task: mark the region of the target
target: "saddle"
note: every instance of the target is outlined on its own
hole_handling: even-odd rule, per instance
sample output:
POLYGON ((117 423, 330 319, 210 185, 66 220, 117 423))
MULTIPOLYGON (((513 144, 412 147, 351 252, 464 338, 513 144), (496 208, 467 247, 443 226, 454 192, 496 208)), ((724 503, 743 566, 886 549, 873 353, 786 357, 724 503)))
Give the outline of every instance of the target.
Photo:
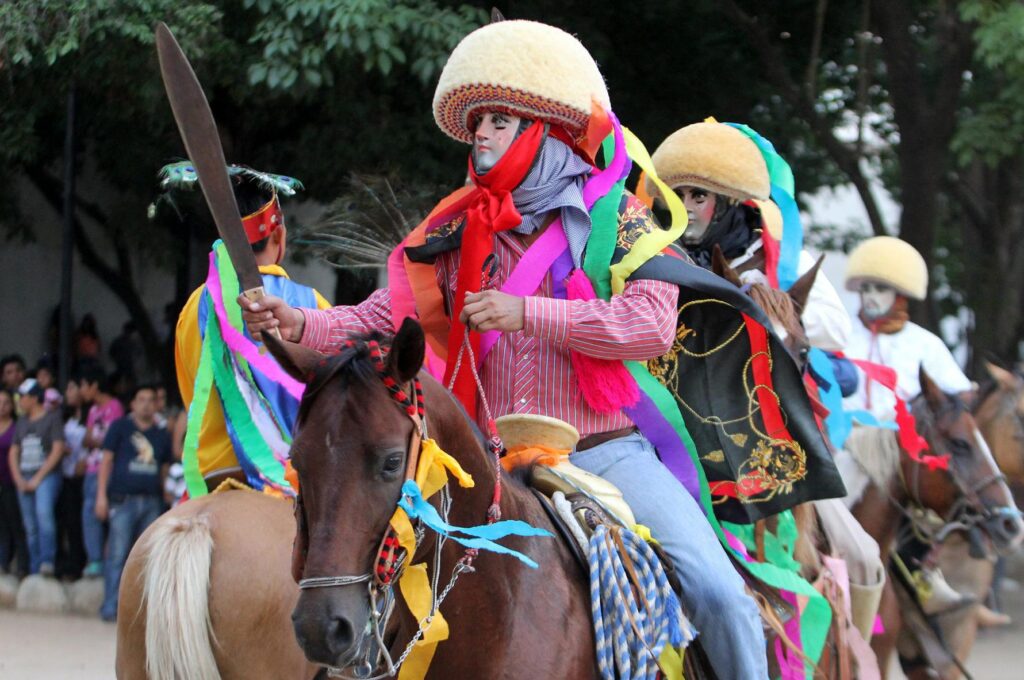
MULTIPOLYGON (((509 453, 501 461, 507 471, 525 469, 525 480, 585 572, 589 569, 587 553, 590 538, 599 525, 634 530, 638 528, 634 514, 618 488, 612 483, 569 462, 569 455, 580 439, 578 431, 571 425, 559 419, 539 415, 517 414, 500 417, 496 421, 499 434, 509 453)), ((646 539, 658 557, 673 589, 680 596, 681 587, 673 564, 661 547, 647 534, 646 539)))

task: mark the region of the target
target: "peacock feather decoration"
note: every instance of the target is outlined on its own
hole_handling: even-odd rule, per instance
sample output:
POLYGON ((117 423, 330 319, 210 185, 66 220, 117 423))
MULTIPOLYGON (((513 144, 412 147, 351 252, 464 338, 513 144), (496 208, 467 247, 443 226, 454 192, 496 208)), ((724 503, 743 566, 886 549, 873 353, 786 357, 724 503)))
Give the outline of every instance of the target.
MULTIPOLYGON (((293 196, 296 192, 304 188, 300 181, 291 177, 277 174, 258 171, 246 166, 232 164, 227 167, 229 176, 251 180, 265 190, 273 191, 286 196, 293 196)), ((159 172, 161 190, 186 189, 193 189, 198 181, 198 174, 190 161, 186 160, 165 165, 159 172)))
POLYGON ((318 257, 335 267, 350 269, 376 269, 384 267, 391 252, 419 223, 433 206, 440 191, 439 187, 404 183, 390 177, 353 175, 348 190, 330 205, 321 220, 296 234, 289 240, 301 250, 318 257))

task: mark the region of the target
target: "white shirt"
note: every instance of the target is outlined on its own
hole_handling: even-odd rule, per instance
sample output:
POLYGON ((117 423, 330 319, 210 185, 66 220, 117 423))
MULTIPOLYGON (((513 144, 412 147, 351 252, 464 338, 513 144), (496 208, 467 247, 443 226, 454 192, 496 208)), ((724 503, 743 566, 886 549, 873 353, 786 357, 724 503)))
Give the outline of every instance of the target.
MULTIPOLYGON (((972 386, 947 347, 939 337, 918 325, 908 321, 900 332, 889 334, 879 333, 875 338, 858 318, 853 324, 850 342, 845 351, 847 358, 866 360, 887 366, 895 370, 897 375, 897 394, 907 402, 921 393, 919 373, 922 367, 939 388, 948 393, 958 393, 970 390, 972 386)), ((881 421, 895 420, 895 398, 888 389, 876 383, 871 384, 868 394, 866 377, 861 373, 857 391, 843 401, 847 410, 867 410, 881 421)))
MULTIPOLYGON (((810 291, 801 317, 808 340, 812 346, 827 351, 843 351, 847 344, 851 333, 850 317, 837 293, 825 275, 819 271, 810 291)), ((745 253, 732 261, 729 266, 737 267, 751 258, 762 246, 762 241, 758 239, 752 243, 745 253)), ((803 275, 813 267, 816 261, 807 251, 801 251, 797 269, 799 275, 803 275)), ((740 275, 741 280, 745 283, 768 283, 765 275, 758 270, 751 270, 740 275)))

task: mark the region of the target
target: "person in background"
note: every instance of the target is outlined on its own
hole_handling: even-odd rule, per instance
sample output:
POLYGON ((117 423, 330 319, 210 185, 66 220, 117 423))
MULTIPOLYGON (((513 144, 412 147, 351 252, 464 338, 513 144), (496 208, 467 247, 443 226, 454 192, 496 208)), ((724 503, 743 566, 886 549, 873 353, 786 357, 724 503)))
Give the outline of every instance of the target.
POLYGON ((26 377, 26 365, 24 360, 20 355, 14 354, 10 354, 0 359, 0 378, 3 388, 14 394, 26 377))
POLYGON ((96 366, 86 366, 80 378, 80 397, 91 404, 86 421, 86 433, 82 443, 85 454, 82 518, 84 542, 88 561, 83 575, 87 577, 100 577, 103 573, 102 563, 103 559, 104 535, 103 520, 99 519, 94 511, 97 496, 98 474, 102 457, 102 446, 108 428, 116 420, 124 415, 123 405, 113 395, 110 379, 96 366))
POLYGON ((101 353, 101 345, 95 318, 92 313, 87 313, 83 317, 74 335, 73 342, 73 351, 75 359, 80 366, 91 364, 98 364, 101 353))
POLYGON ((166 429, 157 424, 155 418, 155 387, 139 386, 132 399, 130 415, 119 419, 110 426, 103 444, 103 458, 98 478, 95 514, 101 520, 108 519, 110 527, 107 556, 104 568, 104 599, 100 612, 104 621, 116 621, 119 585, 122 569, 135 540, 164 511, 164 482, 172 457, 170 436, 166 429))
POLYGON ((142 373, 145 357, 145 353, 141 338, 134 321, 129 320, 123 326, 121 334, 112 341, 109 350, 109 354, 115 366, 115 370, 125 376, 132 381, 138 380, 142 373))
POLYGON ((18 389, 27 376, 26 369, 26 365, 24 360, 19 354, 12 354, 3 357, 0 361, 0 381, 2 381, 2 387, 10 392, 14 396, 15 416, 20 415, 20 410, 18 389))
POLYGON ((45 390, 44 397, 44 406, 48 412, 60 409, 63 402, 63 396, 60 391, 56 386, 56 376, 51 363, 48 359, 44 358, 38 362, 33 378, 34 377, 39 385, 45 390))
POLYGON ((45 391, 56 387, 56 377, 53 368, 48 360, 45 359, 38 362, 34 376, 37 382, 45 391))
POLYGON ((59 467, 64 451, 64 435, 60 414, 46 411, 43 402, 44 391, 34 379, 26 379, 19 389, 24 414, 17 422, 13 441, 8 454, 9 465, 16 486, 29 549, 30 573, 53 577, 56 552, 56 527, 54 511, 62 480, 59 467))
POLYGON ((29 569, 28 548, 15 485, 8 459, 9 451, 14 438, 16 420, 14 398, 11 392, 5 389, 0 389, 0 574, 8 573, 13 558, 17 556, 17 565, 13 572, 19 577, 27 576, 29 569))
POLYGON ((82 444, 86 433, 86 416, 90 407, 82 399, 78 382, 73 379, 68 382, 64 397, 64 430, 67 452, 62 462, 63 481, 56 508, 58 545, 56 565, 56 574, 58 578, 76 579, 80 577, 86 562, 83 534, 82 512, 83 504, 83 486, 86 452, 82 444))

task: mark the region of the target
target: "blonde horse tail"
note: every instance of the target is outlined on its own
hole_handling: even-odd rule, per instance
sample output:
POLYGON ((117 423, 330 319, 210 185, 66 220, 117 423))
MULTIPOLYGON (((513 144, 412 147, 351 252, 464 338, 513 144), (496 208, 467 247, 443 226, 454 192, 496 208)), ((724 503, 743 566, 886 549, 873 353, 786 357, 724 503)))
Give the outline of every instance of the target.
POLYGON ((146 608, 146 627, 145 640, 147 677, 151 680, 174 680, 178 678, 193 680, 216 680, 221 678, 213 651, 213 635, 208 600, 213 543, 208 515, 202 514, 182 519, 166 519, 156 527, 148 539, 148 552, 144 572, 143 604, 146 608))

